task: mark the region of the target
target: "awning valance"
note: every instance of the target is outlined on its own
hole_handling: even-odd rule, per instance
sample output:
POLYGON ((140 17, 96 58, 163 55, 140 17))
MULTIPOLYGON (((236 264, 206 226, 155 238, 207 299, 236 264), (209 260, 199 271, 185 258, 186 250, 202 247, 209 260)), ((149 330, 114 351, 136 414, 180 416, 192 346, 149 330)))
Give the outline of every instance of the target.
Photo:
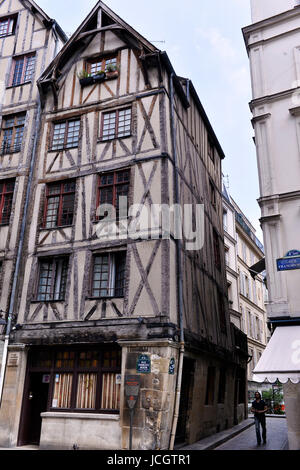
POLYGON ((288 382, 289 380, 294 383, 300 382, 300 325, 288 326, 277 327, 274 332, 253 373, 253 380, 257 382, 262 382, 267 381, 273 384, 277 379, 282 383, 288 382))

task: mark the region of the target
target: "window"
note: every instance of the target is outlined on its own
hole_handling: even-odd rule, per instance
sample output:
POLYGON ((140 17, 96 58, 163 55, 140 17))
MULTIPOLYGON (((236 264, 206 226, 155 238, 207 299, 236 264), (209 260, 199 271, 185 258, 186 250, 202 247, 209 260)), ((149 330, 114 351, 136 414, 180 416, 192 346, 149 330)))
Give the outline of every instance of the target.
POLYGON ((229 248, 227 247, 225 247, 225 260, 226 266, 230 267, 229 254, 229 248))
POLYGON ((1 141, 1 155, 17 152, 21 152, 21 147, 23 136, 25 123, 26 113, 21 113, 23 114, 12 115, 4 117, 2 122, 1 141))
POLYGON ((86 70, 89 74, 93 75, 97 74, 97 72, 103 71, 107 72, 108 66, 117 66, 117 58, 115 57, 106 57, 108 58, 104 58, 92 60, 86 62, 86 70))
POLYGON ((226 314, 224 302, 224 298, 221 292, 218 292, 218 311, 220 324, 220 328, 223 333, 226 333, 227 329, 226 328, 226 314))
POLYGON ((30 362, 30 371, 42 370, 49 374, 49 409, 60 411, 66 410, 71 411, 92 412, 90 411, 113 412, 117 412, 120 408, 120 394, 121 386, 120 382, 121 364, 121 349, 116 349, 112 347, 106 347, 105 349, 95 348, 71 348, 48 350, 34 350, 31 355, 30 362))
POLYGON ((96 298, 109 297, 124 297, 125 274, 126 252, 117 252, 115 253, 100 254, 94 256, 92 286, 92 297, 96 298))
POLYGON ((53 126, 53 134, 52 145, 51 150, 60 150, 72 148, 77 147, 79 142, 80 130, 80 119, 75 119, 54 123, 53 126))
POLYGON ((209 138, 208 139, 208 155, 212 161, 213 162, 215 162, 215 155, 214 146, 209 138))
POLYGON ((216 192, 215 187, 212 181, 213 180, 209 180, 209 190, 210 202, 213 207, 216 208, 216 192))
POLYGON ((215 384, 215 367, 208 367, 207 372, 207 381, 206 392, 205 405, 212 405, 214 404, 215 384))
POLYGON ((64 257, 60 258, 54 258, 40 259, 39 266, 39 278, 38 287, 37 300, 42 301, 60 301, 64 300, 66 291, 66 286, 68 267, 68 258, 64 257))
POLYGON ((123 108, 115 111, 103 113, 102 116, 101 128, 100 137, 103 141, 117 138, 126 137, 131 135, 131 108, 123 108))
MULTIPOLYGON (((106 204, 110 204, 115 208, 116 212, 116 219, 120 220, 118 219, 124 215, 120 213, 120 197, 122 196, 128 198, 130 177, 130 170, 123 170, 99 175, 98 184, 97 209, 99 211, 99 206, 106 204)), ((98 220, 105 216, 97 216, 98 220)), ((128 206, 128 200, 127 202, 127 208, 128 206)))
POLYGON ((244 262, 247 263, 247 248, 245 243, 243 241, 242 244, 242 257, 244 262))
POLYGON ((44 219, 43 228, 51 228, 72 225, 73 221, 76 181, 72 180, 65 181, 47 185, 46 190, 46 198, 44 214, 44 219))
POLYGON ((220 248, 219 237, 216 231, 214 229, 213 232, 213 245, 214 255, 215 265, 219 271, 221 268, 221 263, 220 248))
POLYGON ((220 368, 219 381, 218 399, 218 403, 219 403, 223 404, 225 401, 226 383, 226 371, 223 367, 221 370, 220 368))
POLYGON ((247 275, 245 273, 244 278, 245 276, 245 281, 246 293, 245 293, 247 298, 250 298, 250 281, 247 275))
POLYGON ((29 82, 33 79, 35 68, 36 56, 32 54, 18 57, 13 60, 13 70, 11 86, 15 86, 23 84, 29 82))
POLYGON ((9 223, 11 212, 13 197, 14 190, 15 180, 0 180, 0 225, 4 225, 9 224, 9 223))
POLYGON ((261 322, 259 318, 257 316, 256 319, 256 339, 259 341, 261 341, 261 322))
POLYGON ((14 34, 16 22, 16 16, 10 16, 12 17, 2 18, 0 20, 0 38, 14 34))
POLYGON ((223 210, 223 226, 225 231, 228 231, 228 212, 225 210, 223 210))

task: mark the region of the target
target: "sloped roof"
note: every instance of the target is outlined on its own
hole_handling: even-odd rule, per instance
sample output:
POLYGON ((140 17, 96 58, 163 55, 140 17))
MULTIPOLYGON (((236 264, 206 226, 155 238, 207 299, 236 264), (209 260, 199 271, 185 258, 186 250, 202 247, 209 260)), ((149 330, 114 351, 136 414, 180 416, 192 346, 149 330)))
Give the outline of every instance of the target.
POLYGON ((82 48, 85 48, 95 35, 102 31, 112 30, 115 34, 119 36, 132 47, 137 49, 140 53, 140 58, 156 57, 158 61, 164 64, 169 76, 173 76, 174 86, 185 108, 190 107, 189 100, 185 88, 188 83, 189 94, 193 97, 197 108, 217 149, 221 159, 225 158, 224 153, 192 82, 188 79, 184 78, 178 76, 175 71, 166 52, 157 48, 109 8, 104 2, 100 0, 70 38, 58 54, 46 69, 37 82, 41 92, 44 86, 51 86, 55 95, 56 93, 56 80, 59 78, 61 69, 71 56, 82 48), (93 19, 95 20, 99 10, 112 21, 106 26, 91 28, 91 23, 93 19))
POLYGON ((82 44, 83 46, 85 41, 89 41, 96 34, 104 30, 114 30, 116 34, 121 34, 125 40, 131 40, 131 47, 137 46, 136 47, 145 53, 154 53, 159 51, 158 49, 115 13, 102 1, 98 1, 96 5, 70 38, 68 41, 42 75, 39 80, 40 84, 44 79, 55 78, 53 76, 59 65, 64 63, 73 52, 75 44, 77 44, 76 50, 82 44), (88 26, 91 21, 98 13, 99 8, 113 23, 105 27, 99 28, 88 29, 88 26))
POLYGON ((40 17, 40 19, 43 23, 46 28, 50 28, 55 27, 55 29, 61 40, 65 43, 69 40, 67 36, 63 30, 56 21, 48 16, 34 1, 30 0, 19 0, 22 5, 26 8, 30 10, 33 15, 36 15, 40 17))

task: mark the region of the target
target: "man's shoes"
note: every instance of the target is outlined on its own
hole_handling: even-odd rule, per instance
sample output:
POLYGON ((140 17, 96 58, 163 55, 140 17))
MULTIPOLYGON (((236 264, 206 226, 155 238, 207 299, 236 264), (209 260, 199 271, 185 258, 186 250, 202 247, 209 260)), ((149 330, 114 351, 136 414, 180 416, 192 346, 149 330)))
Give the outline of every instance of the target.
POLYGON ((261 442, 257 442, 257 446, 260 446, 261 444, 261 442))

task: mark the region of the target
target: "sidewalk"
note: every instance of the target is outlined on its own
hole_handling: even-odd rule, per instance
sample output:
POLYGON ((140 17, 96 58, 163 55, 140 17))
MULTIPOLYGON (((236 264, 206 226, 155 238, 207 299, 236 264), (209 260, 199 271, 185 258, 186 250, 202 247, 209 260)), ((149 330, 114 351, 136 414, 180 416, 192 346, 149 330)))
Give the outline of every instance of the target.
POLYGON ((179 446, 175 449, 186 450, 254 450, 288 450, 288 443, 286 421, 285 416, 279 415, 266 415, 267 421, 267 445, 258 447, 257 448, 253 414, 248 416, 250 417, 236 426, 203 439, 193 444, 184 446, 179 446))
POLYGON ((176 449, 185 450, 211 450, 226 442, 254 425, 254 420, 252 416, 239 424, 231 428, 208 437, 201 440, 193 444, 185 446, 180 447, 176 447, 176 449))

